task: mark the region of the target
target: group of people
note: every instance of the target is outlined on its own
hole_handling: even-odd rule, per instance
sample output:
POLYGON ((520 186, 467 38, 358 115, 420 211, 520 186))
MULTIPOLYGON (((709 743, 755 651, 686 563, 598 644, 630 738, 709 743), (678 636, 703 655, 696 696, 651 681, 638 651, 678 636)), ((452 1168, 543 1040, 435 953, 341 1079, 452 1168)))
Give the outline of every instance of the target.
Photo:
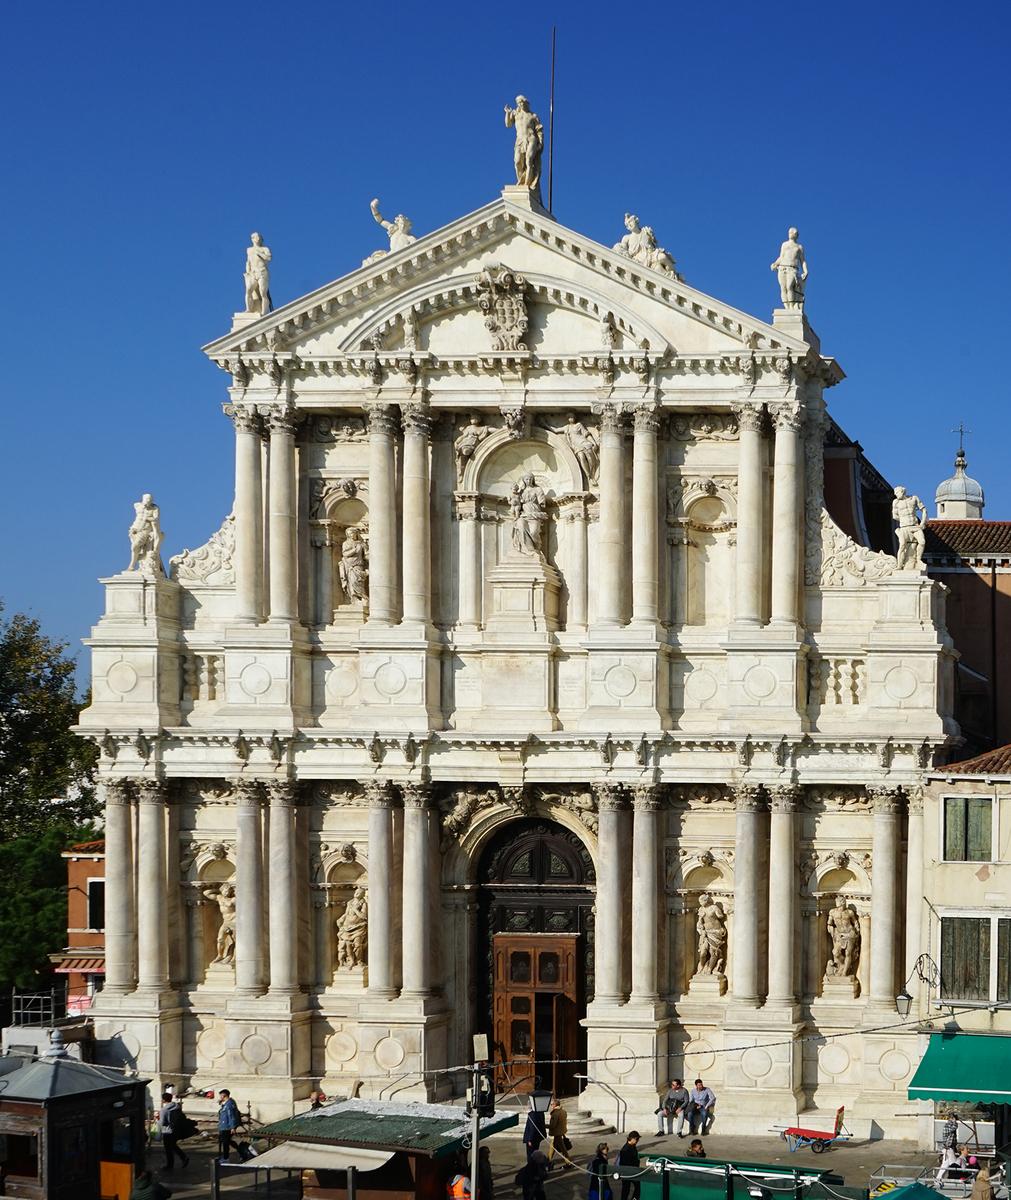
POLYGON ((958 1119, 954 1111, 949 1110, 945 1114, 941 1140, 941 1160, 935 1179, 935 1187, 941 1187, 946 1179, 964 1181, 971 1178, 973 1182, 971 1200, 993 1200, 994 1192, 988 1168, 976 1155, 968 1153, 967 1146, 958 1142, 958 1119))
POLYGON ((658 1137, 665 1133, 670 1134, 674 1133, 674 1123, 677 1119, 677 1137, 685 1138, 684 1126, 687 1121, 690 1135, 708 1133, 715 1117, 716 1096, 701 1078, 695 1080, 690 1092, 679 1078, 669 1082, 668 1091, 662 1096, 656 1112, 658 1120, 658 1137))
MULTIPOLYGON (((197 1123, 184 1112, 182 1098, 176 1095, 174 1085, 167 1083, 161 1097, 161 1104, 156 1121, 157 1129, 165 1156, 165 1172, 174 1171, 177 1158, 185 1169, 189 1163, 189 1156, 181 1146, 181 1142, 199 1133, 197 1123)), ((229 1161, 232 1150, 244 1159, 243 1145, 235 1142, 236 1133, 245 1122, 236 1102, 231 1096, 229 1089, 221 1089, 218 1093, 218 1161, 224 1163, 229 1161)), ((150 1170, 139 1172, 130 1200, 163 1200, 171 1194, 150 1170)))
MULTIPOLYGON (((589 1166, 590 1179, 587 1200, 614 1200, 610 1179, 612 1174, 609 1143, 601 1142, 597 1146, 595 1155, 589 1166)), ((638 1172, 640 1164, 638 1145, 642 1135, 636 1129, 628 1134, 625 1142, 616 1155, 614 1167, 638 1172)), ((640 1200, 640 1180, 634 1176, 622 1176, 620 1200, 640 1200)), ((686 1156, 704 1158, 706 1154, 701 1138, 694 1138, 690 1143, 686 1156)))

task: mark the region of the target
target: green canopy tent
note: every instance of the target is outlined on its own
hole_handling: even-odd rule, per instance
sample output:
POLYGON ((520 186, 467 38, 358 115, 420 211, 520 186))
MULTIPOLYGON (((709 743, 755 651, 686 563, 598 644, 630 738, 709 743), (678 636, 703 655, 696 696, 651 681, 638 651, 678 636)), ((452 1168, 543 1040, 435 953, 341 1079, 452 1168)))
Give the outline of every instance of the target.
POLYGON ((939 1192, 918 1182, 896 1188, 887 1193, 888 1200, 938 1200, 939 1192))
POLYGON ((998 1035, 981 1035, 964 1033, 940 1032, 931 1035, 927 1049, 908 1087, 908 1095, 911 1100, 933 1100, 989 1104, 1011 1104, 1011 1037, 998 1035))

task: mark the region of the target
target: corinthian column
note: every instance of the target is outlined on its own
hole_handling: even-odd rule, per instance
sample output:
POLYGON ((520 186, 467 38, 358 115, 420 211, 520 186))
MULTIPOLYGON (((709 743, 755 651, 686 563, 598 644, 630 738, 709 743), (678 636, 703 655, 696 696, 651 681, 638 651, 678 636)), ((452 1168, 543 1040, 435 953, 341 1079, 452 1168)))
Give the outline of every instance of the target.
POLYGON ((429 445, 433 420, 426 405, 410 404, 402 406, 404 434, 403 496, 403 620, 427 627, 431 621, 431 566, 429 445))
POLYGON ((290 994, 298 990, 297 950, 298 945, 296 879, 296 860, 294 823, 295 785, 290 781, 273 781, 267 784, 269 807, 269 854, 268 877, 269 901, 269 969, 270 989, 271 993, 290 994))
POLYGON ((759 872, 759 841, 764 803, 760 787, 743 783, 734 789, 736 814, 734 876, 734 920, 732 976, 732 995, 735 1002, 753 1007, 758 1005, 759 872))
POLYGON ((236 784, 236 873, 235 888, 236 914, 236 942, 235 965, 236 993, 246 996, 256 996, 263 992, 265 984, 264 909, 262 823, 262 784, 247 779, 236 784))
POLYGON ((632 908, 634 928, 631 940, 632 956, 632 999, 647 1002, 658 1001, 658 939, 659 935, 658 898, 659 879, 658 860, 660 841, 658 827, 661 791, 657 785, 636 786, 633 795, 632 908))
POLYGON ((598 599, 597 625, 614 627, 623 624, 623 587, 625 575, 624 551, 625 547, 624 516, 624 421, 619 405, 604 404, 600 416, 600 451, 599 474, 600 512, 598 526, 598 569, 595 575, 598 599))
POLYGON ((587 498, 585 494, 580 494, 568 499, 560 514, 568 527, 570 543, 570 563, 571 579, 568 586, 568 605, 566 615, 566 627, 570 628, 587 625, 587 498))
POLYGON ((635 624, 655 625, 658 620, 658 579, 659 573, 658 522, 657 432, 659 424, 654 404, 642 404, 634 410, 632 505, 632 619, 635 624))
POLYGON ((763 541, 762 432, 763 419, 761 409, 749 404, 734 405, 739 426, 737 553, 735 608, 735 620, 742 624, 758 625, 761 620, 762 561, 763 541))
POLYGON ((803 504, 803 490, 801 482, 802 457, 800 451, 801 416, 798 404, 785 402, 775 408, 775 428, 773 501, 771 618, 775 622, 796 624, 799 618, 799 595, 800 536, 803 504))
POLYGON ((404 809, 403 907, 403 937, 402 948, 403 982, 402 995, 423 998, 431 993, 432 934, 431 929, 431 880, 433 847, 432 828, 432 790, 429 784, 406 784, 401 786, 404 809))
POLYGON ((460 533, 459 554, 459 624, 473 629, 480 628, 482 613, 482 560, 479 517, 479 494, 458 492, 454 495, 454 514, 459 524, 460 533))
POLYGON ((390 890, 393 885, 393 816, 394 798, 390 782, 382 780, 370 780, 364 785, 369 807, 368 832, 369 859, 368 916, 368 994, 373 999, 389 999, 395 995, 392 966, 392 910, 390 890))
POLYGON ((872 811, 871 943, 870 950, 870 1003, 882 1007, 893 1007, 895 994, 896 934, 898 886, 898 823, 901 804, 897 788, 868 788, 871 801, 872 811))
POLYGON ((138 990, 157 992, 168 988, 168 945, 166 855, 166 810, 164 784, 147 780, 137 783, 138 809, 137 867, 138 955, 138 990))
POLYGON ((234 554, 236 585, 235 620, 256 623, 262 619, 263 548, 262 537, 262 482, 260 432, 260 420, 255 410, 226 405, 225 411, 232 419, 236 434, 235 499, 234 504, 235 526, 235 545, 234 554))
POLYGON ((623 913, 621 867, 621 850, 625 812, 627 803, 621 786, 612 784, 599 784, 595 786, 598 805, 598 856, 595 913, 595 1000, 616 1004, 621 998, 623 913))
POLYGON ((397 623, 397 553, 394 437, 397 432, 393 406, 375 403, 368 411, 370 455, 369 466, 369 624, 390 626, 397 623))
POLYGON ((136 980, 136 943, 134 893, 132 816, 132 799, 129 785, 122 778, 104 781, 103 787, 105 803, 105 893, 106 897, 105 930, 105 993, 120 995, 133 990, 136 980))
POLYGON ((800 785, 788 784, 771 788, 768 943, 768 1003, 793 1005, 795 1001, 794 932, 797 886, 795 831, 795 815, 801 794, 800 785))
POLYGON ((297 619, 297 572, 295 454, 295 413, 289 408, 272 409, 269 415, 269 503, 268 526, 270 574, 269 579, 270 619, 292 622, 297 619))
POLYGON ((916 961, 925 948, 921 942, 922 932, 923 882, 923 795, 921 787, 907 789, 908 822, 907 827, 905 939, 904 975, 908 977, 912 974, 916 961))

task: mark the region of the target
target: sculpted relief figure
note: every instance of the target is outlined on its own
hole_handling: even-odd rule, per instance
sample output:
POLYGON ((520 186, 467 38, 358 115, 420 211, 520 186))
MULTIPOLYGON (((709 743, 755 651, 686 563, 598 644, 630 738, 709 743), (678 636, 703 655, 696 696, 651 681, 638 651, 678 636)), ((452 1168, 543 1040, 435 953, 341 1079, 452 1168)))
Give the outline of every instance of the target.
POLYGON ((896 534, 898 543, 897 556, 898 569, 922 570, 923 566, 923 553, 925 545, 924 525, 927 517, 927 510, 918 496, 908 495, 904 487, 898 485, 894 490, 894 498, 892 506, 892 516, 897 524, 896 534))
POLYGON ((569 412, 566 417, 566 423, 562 431, 570 448, 576 457, 589 483, 596 482, 599 466, 599 452, 597 444, 589 430, 577 418, 575 413, 569 412))
POLYGON ((544 144, 544 133, 543 126, 537 115, 531 111, 526 96, 516 96, 516 107, 505 106, 505 124, 507 128, 515 127, 516 133, 514 160, 517 185, 527 187, 539 196, 542 152, 544 144))
POLYGON ((341 550, 341 555, 338 570, 341 586, 348 601, 359 601, 367 605, 368 595, 368 548, 361 529, 352 525, 346 531, 341 550))
POLYGON ((153 501, 151 494, 144 494, 139 502, 134 503, 135 516, 128 530, 131 548, 131 558, 127 570, 131 571, 137 569, 143 574, 154 577, 160 577, 163 573, 160 555, 160 548, 163 536, 160 528, 159 509, 153 501))
POLYGON ((653 229, 649 226, 641 227, 638 216, 626 213, 624 222, 627 233, 613 248, 619 253, 647 267, 670 275, 676 279, 680 279, 672 256, 663 248, 658 246, 653 229))
POLYGON ((462 481, 464 470, 467 463, 483 440, 489 435, 491 429, 483 424, 477 414, 471 414, 467 423, 456 438, 454 444, 458 481, 462 481))
POLYGON ((220 912, 221 922, 216 939, 216 957, 212 960, 212 964, 233 965, 236 945, 235 931, 236 913, 235 890, 232 884, 223 883, 214 899, 220 912))
POLYGON ((698 936, 698 957, 697 974, 719 975, 724 973, 726 961, 726 952, 728 936, 726 923, 727 919, 723 905, 706 892, 700 898, 696 929, 698 936))
POLYGON ((788 239, 782 243, 778 258, 771 264, 770 270, 777 271, 781 294, 781 300, 784 308, 798 310, 803 308, 806 281, 808 270, 803 246, 798 241, 798 229, 791 227, 788 232, 788 239))
POLYGON ((366 889, 360 885, 356 890, 336 925, 337 941, 337 961, 338 969, 352 969, 366 965, 367 958, 368 899, 366 889))
POLYGON ((856 977, 861 938, 858 918, 854 909, 840 898, 828 914, 827 927, 832 945, 830 958, 826 968, 826 977, 856 977))
POLYGON ((246 312, 264 315, 272 311, 272 302, 269 290, 269 271, 268 264, 271 260, 271 251, 263 243, 262 236, 254 231, 251 235, 251 244, 246 251, 246 266, 244 274, 246 312))
POLYGON ((537 485, 534 474, 526 474, 513 488, 510 497, 510 513, 512 520, 512 546, 519 554, 538 556, 542 554, 542 528, 547 516, 545 505, 546 492, 537 485))

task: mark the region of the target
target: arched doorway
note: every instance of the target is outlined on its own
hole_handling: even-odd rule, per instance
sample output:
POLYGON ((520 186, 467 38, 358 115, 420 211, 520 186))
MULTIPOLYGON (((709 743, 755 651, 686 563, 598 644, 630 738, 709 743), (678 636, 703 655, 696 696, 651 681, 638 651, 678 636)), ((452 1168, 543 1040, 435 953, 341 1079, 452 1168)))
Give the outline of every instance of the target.
POLYGON ((548 819, 530 818, 509 822, 490 839, 479 862, 478 979, 478 1009, 483 1027, 491 1032, 495 1062, 501 1063, 500 1082, 523 1092, 540 1086, 565 1096, 577 1091, 575 1075, 585 1071, 585 1033, 580 1023, 593 992, 593 889, 595 877, 591 856, 577 834, 548 819))

